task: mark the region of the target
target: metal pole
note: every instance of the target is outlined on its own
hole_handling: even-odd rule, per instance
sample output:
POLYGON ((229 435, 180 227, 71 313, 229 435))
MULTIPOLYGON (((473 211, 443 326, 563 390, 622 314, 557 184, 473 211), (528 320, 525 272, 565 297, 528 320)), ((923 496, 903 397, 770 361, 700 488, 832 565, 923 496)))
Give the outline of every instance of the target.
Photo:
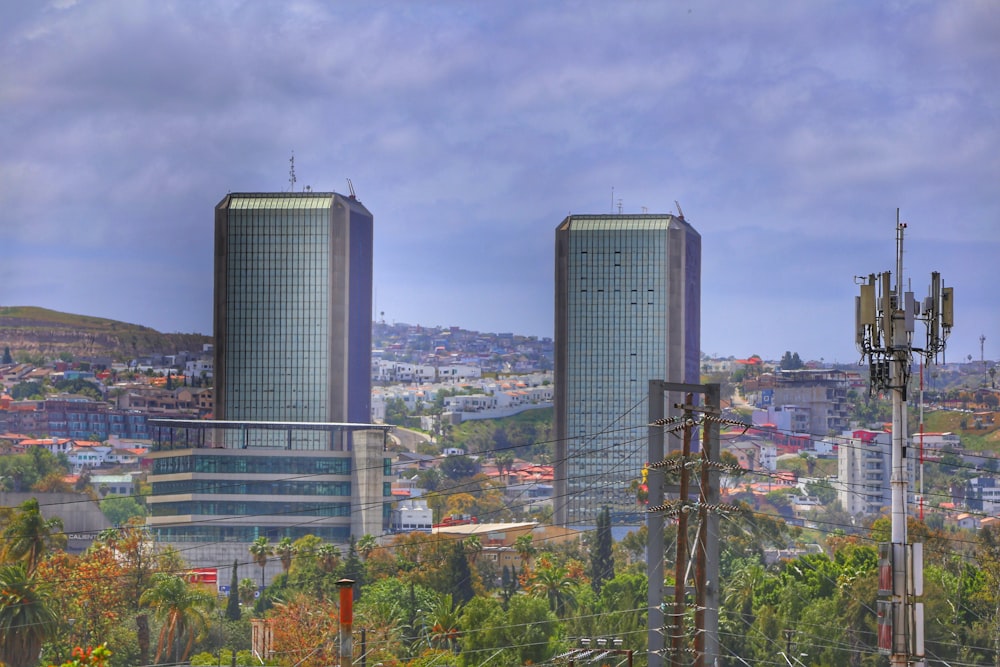
POLYGON ((352 632, 353 618, 353 587, 355 581, 345 578, 336 582, 339 592, 340 615, 339 636, 340 641, 339 654, 339 667, 348 667, 352 664, 353 658, 352 632))
MULTIPOLYGON (((719 520, 718 514, 708 509, 719 502, 719 473, 710 465, 718 457, 718 423, 707 418, 702 424, 701 471, 699 502, 699 528, 697 536, 695 634, 695 657, 697 667, 710 667, 718 655, 718 634, 719 520)), ((705 405, 710 413, 721 414, 721 392, 719 384, 707 384, 705 395, 705 405)))
MULTIPOLYGON (((648 626, 647 630, 648 662, 649 667, 663 667, 663 649, 665 645, 663 604, 664 560, 664 518, 662 512, 648 512, 646 517, 647 535, 648 626)), ((664 385, 663 381, 649 380, 648 409, 649 423, 653 424, 665 417, 664 385)), ((660 506, 664 500, 664 474, 662 468, 649 469, 647 480, 648 507, 660 506)), ((651 425, 648 430, 648 460, 651 464, 664 459, 664 432, 663 427, 651 425)))
POLYGON ((892 390, 891 487, 891 539, 893 554, 893 599, 898 615, 894 620, 893 629, 894 638, 890 664, 906 667, 908 660, 907 624, 908 611, 905 563, 906 557, 907 526, 906 505, 907 479, 904 456, 906 417, 906 389, 910 344, 905 322, 902 268, 903 260, 903 231, 905 227, 897 221, 897 262, 895 302, 891 316, 891 333, 886 336, 892 342, 890 351, 892 359, 890 379, 892 390))
POLYGON ((684 618, 686 586, 686 562, 688 515, 686 503, 688 499, 689 489, 689 474, 687 464, 691 449, 692 429, 689 407, 693 402, 693 394, 689 393, 685 395, 685 407, 682 455, 680 473, 680 510, 677 517, 677 526, 673 618, 672 623, 671 664, 675 667, 682 667, 684 618))

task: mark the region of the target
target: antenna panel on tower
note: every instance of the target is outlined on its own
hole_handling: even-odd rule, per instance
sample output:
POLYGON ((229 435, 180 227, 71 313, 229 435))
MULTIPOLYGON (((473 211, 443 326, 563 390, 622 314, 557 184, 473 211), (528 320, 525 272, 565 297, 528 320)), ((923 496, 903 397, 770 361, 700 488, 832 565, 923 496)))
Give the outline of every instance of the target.
POLYGON ((941 323, 943 328, 948 329, 952 328, 954 323, 954 314, 953 291, 953 287, 944 287, 942 290, 941 323))

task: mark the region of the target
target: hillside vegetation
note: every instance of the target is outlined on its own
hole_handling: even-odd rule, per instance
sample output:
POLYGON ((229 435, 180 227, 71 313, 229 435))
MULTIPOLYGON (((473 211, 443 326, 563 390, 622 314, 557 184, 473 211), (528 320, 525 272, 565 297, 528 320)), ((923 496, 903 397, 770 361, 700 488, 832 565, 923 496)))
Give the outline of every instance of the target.
POLYGON ((959 435, 966 450, 972 452, 978 451, 989 452, 995 452, 1000 451, 1000 423, 984 423, 981 428, 976 428, 976 423, 973 415, 967 412, 948 410, 936 410, 925 413, 925 432, 952 432, 959 435))
POLYGON ((0 307, 0 350, 7 347, 16 361, 37 361, 59 358, 109 357, 117 361, 124 361, 147 354, 170 354, 181 350, 199 351, 203 345, 212 341, 212 337, 201 334, 161 333, 151 328, 103 318, 71 314, 35 307, 20 306, 16 307, 0 307))

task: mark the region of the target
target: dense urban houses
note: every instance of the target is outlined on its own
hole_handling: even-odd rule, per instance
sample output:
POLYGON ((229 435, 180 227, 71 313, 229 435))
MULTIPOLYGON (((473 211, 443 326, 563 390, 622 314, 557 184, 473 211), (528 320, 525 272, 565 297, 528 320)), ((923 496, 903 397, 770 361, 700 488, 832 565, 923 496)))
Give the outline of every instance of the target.
MULTIPOLYGON (((786 425, 793 431, 820 437, 833 433, 839 433, 848 428, 851 406, 848 393, 851 389, 864 388, 866 384, 858 373, 832 369, 801 369, 797 370, 779 370, 773 373, 764 373, 747 383, 748 399, 758 407, 764 409, 773 408, 775 412, 785 412, 784 418, 791 420, 786 425)), ((775 422, 783 418, 777 417, 775 422)))
POLYGON ((555 257, 555 437, 554 522, 577 528, 595 525, 598 512, 607 506, 613 523, 637 525, 644 521, 633 488, 647 459, 648 381, 699 382, 701 236, 681 217, 667 215, 571 215, 557 226, 555 257))
POLYGON ((246 557, 247 545, 262 536, 274 540, 312 535, 341 544, 366 533, 381 534, 389 526, 390 488, 384 481, 384 429, 369 429, 371 385, 370 377, 373 215, 355 198, 334 193, 303 192, 299 193, 235 193, 226 196, 215 209, 214 386, 215 421, 174 422, 170 440, 148 457, 152 460, 149 526, 162 542, 206 543, 204 550, 185 551, 189 562, 216 564, 246 557), (218 545, 234 544, 231 555, 218 545))

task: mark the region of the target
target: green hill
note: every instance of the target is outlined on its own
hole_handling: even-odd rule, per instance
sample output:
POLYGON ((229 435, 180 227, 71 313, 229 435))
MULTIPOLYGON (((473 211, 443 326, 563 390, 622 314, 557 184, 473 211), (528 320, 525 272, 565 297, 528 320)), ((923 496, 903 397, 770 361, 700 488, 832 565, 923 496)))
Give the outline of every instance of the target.
POLYGON ((38 361, 63 357, 77 358, 109 357, 117 361, 124 361, 147 354, 172 354, 183 350, 195 352, 201 350, 203 345, 212 342, 212 337, 200 334, 161 333, 151 328, 103 318, 71 314, 30 306, 0 307, 0 351, 8 347, 14 359, 38 361))

